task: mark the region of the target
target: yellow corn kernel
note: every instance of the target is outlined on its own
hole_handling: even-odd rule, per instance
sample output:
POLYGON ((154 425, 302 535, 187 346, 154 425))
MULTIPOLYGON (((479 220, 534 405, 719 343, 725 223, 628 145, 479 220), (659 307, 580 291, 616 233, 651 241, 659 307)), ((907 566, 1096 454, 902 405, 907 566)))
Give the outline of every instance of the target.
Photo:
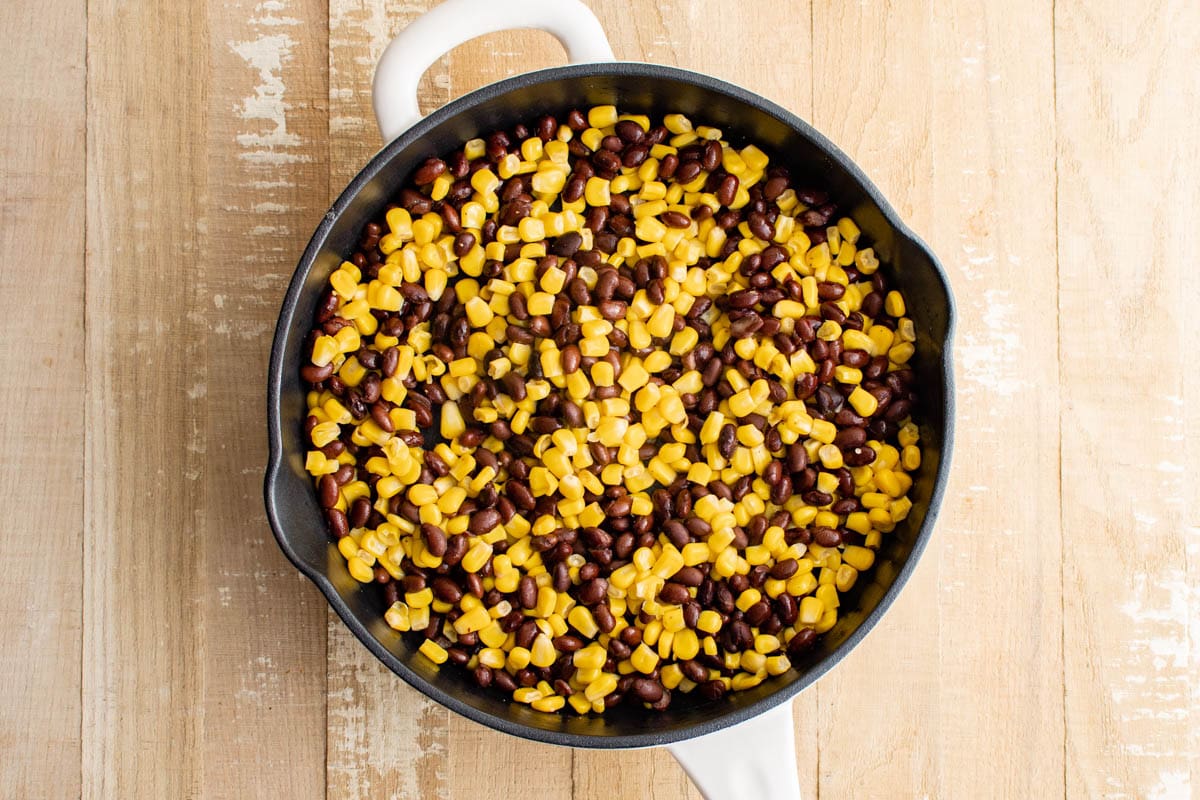
POLYGON ((840 365, 834 368, 834 376, 837 381, 844 384, 859 384, 862 380, 862 371, 856 368, 843 365, 840 365))
POLYGON ((583 693, 577 692, 566 698, 567 701, 578 714, 586 714, 593 710, 593 704, 585 697, 583 693))
POLYGON ((834 341, 841 337, 842 331, 841 326, 836 322, 832 320, 826 320, 821 325, 816 332, 817 338, 827 341, 834 341))
POLYGON ((738 392, 730 397, 728 401, 730 413, 735 417, 741 418, 746 416, 753 412, 757 405, 748 389, 738 392))
POLYGON ((594 385, 598 387, 609 387, 614 385, 615 378, 614 371, 612 364, 606 361, 598 361, 592 365, 590 372, 590 376, 594 385))
POLYGON ((470 298, 465 302, 464 307, 467 318, 471 325, 476 328, 482 328, 487 326, 494 318, 494 313, 488 303, 477 295, 470 298))
POLYGON ((718 612, 711 610, 706 610, 701 612, 696 625, 697 629, 711 634, 715 634, 719 632, 722 626, 721 616, 718 612))
POLYGON ((526 648, 517 646, 508 652, 507 661, 507 666, 513 670, 518 670, 523 669, 529 666, 531 656, 530 651, 526 648))
POLYGON ((584 692, 585 697, 594 703, 604 698, 616 690, 618 679, 616 675, 609 673, 604 673, 600 677, 588 684, 584 692))
POLYGON ((635 235, 644 242, 662 242, 668 230, 664 224, 654 217, 646 217, 637 221, 635 227, 635 235))
POLYGON ((372 581, 374 577, 374 573, 372 567, 362 558, 356 555, 347 562, 349 571, 352 577, 356 580, 362 583, 367 583, 372 581))
POLYGON ((610 181, 597 177, 590 177, 585 186, 585 200, 589 206, 608 206, 611 202, 610 181))
MULTIPOLYGON (((582 605, 576 605, 568 612, 567 620, 572 627, 588 638, 594 638, 600 630, 590 610, 582 605)), ((575 665, 580 666, 577 660, 575 665)))
POLYGON ((648 355, 643 359, 643 363, 646 369, 652 373, 657 373, 667 369, 670 365, 672 360, 670 354, 660 350, 656 350, 648 355))
POLYGON ((538 589, 536 604, 534 611, 535 616, 544 618, 550 616, 556 609, 558 599, 558 595, 552 587, 548 586, 542 586, 538 589))
POLYGON ((491 557, 493 549, 491 544, 481 540, 477 540, 470 548, 460 563, 463 569, 470 573, 478 572, 488 560, 491 557))
POLYGON ((340 433, 340 428, 337 422, 331 421, 319 423, 313 427, 310 436, 312 443, 317 447, 323 447, 328 444, 337 439, 340 433))
POLYGON ((878 407, 878 400, 870 393, 861 388, 861 386, 856 386, 848 398, 850 404, 860 416, 868 417, 874 414, 878 407))
POLYGON ((432 639, 427 639, 419 646, 419 652, 424 655, 436 664, 442 664, 446 662, 448 658, 448 652, 432 639))
POLYGON ((492 623, 492 619, 486 608, 480 605, 465 613, 456 620, 453 624, 454 629, 459 635, 463 634, 479 632, 492 623))
POLYGON ((321 451, 317 450, 307 451, 305 467, 306 471, 315 476, 333 473, 339 468, 336 460, 331 461, 327 459, 321 451), (334 468, 331 471, 327 465, 332 463, 334 468))
POLYGON ((481 195, 485 197, 494 194, 495 190, 500 186, 501 182, 500 178, 488 168, 484 168, 479 170, 472 174, 470 181, 473 188, 481 195))
POLYGON ((767 658, 765 668, 768 674, 774 676, 781 675, 787 672, 791 667, 791 663, 789 659, 786 655, 780 655, 767 658))
POLYGON ((692 132, 693 128, 692 122, 685 116, 681 114, 667 114, 664 118, 663 123, 670 133, 675 135, 692 132))
POLYGON ((782 645, 779 639, 775 635, 760 634, 754 638, 754 648, 759 654, 768 655, 780 649, 782 645))
POLYGON ((401 602, 395 602, 385 613, 385 620, 389 626, 395 630, 403 632, 411 629, 411 619, 409 607, 401 602))
POLYGON ((827 469, 833 470, 840 469, 843 465, 843 456, 840 448, 833 444, 824 444, 818 450, 818 456, 822 465, 827 469))
POLYGON ((426 484, 418 484, 409 488, 407 495, 408 499, 415 505, 419 507, 425 505, 436 504, 438 500, 438 495, 437 491, 433 486, 426 484))
POLYGON ((762 654, 754 650, 749 650, 741 653, 740 665, 741 669, 745 670, 752 674, 758 673, 760 670, 765 671, 766 657, 762 654))
POLYGON ((412 630, 420 631, 428 628, 430 620, 430 608, 428 606, 419 608, 410 608, 410 621, 412 630))
POLYGON ((730 547, 721 551, 716 557, 713 563, 713 572, 723 578, 731 577, 736 571, 738 558, 736 549, 730 547))
POLYGON ((559 695, 551 695, 537 698, 531 702, 531 707, 535 710, 542 712, 551 713, 561 710, 567 702, 566 698, 559 695))
POLYGON ((905 314, 906 306, 903 296, 897 291, 889 291, 885 298, 884 307, 886 313, 893 317, 901 317, 905 314))
POLYGON ((634 651, 630 657, 630 661, 636 669, 644 674, 650 674, 657 666, 659 662, 659 656, 644 640, 634 651))
POLYGON ((588 123, 590 127, 599 129, 615 125, 618 120, 618 112, 615 105, 603 105, 594 107, 589 110, 587 115, 588 123))
POLYGON ((576 652, 573 657, 573 664, 576 668, 581 670, 592 669, 600 669, 606 661, 608 656, 605 648, 597 644, 592 644, 576 652))
POLYGON ((500 669, 504 667, 506 662, 506 655, 504 651, 498 647, 494 646, 489 646, 480 650, 478 654, 480 664, 494 669, 500 669))
POLYGON ((647 321, 646 325, 651 336, 660 339, 665 338, 671 334, 675 316, 675 310, 673 306, 668 304, 664 304, 656 309, 647 321))
POLYGON ((822 601, 816 597, 810 595, 802 598, 799 605, 799 613, 798 620, 800 624, 807 625, 813 625, 817 624, 825 610, 822 601))
POLYGON ((695 542, 685 545, 681 551, 685 566, 695 566, 709 560, 710 552, 707 544, 703 542, 695 542))
POLYGON ((754 588, 749 588, 742 592, 737 599, 736 604, 737 608, 744 612, 748 610, 755 605, 762 599, 760 591, 754 588))
POLYGON ((843 564, 838 567, 835 577, 834 584, 838 592, 846 592, 853 588, 859 573, 854 567, 848 564, 843 564))
POLYGON ((530 649, 531 655, 531 664, 536 667, 549 667, 557 660, 557 652, 550 638, 544 633, 540 633, 535 639, 530 649))
POLYGON ((314 344, 311 359, 312 363, 318 366, 325 366, 333 361, 340 351, 337 340, 330 336, 323 335, 318 338, 314 344))
POLYGON ((910 444, 903 447, 901 454, 901 465, 905 470, 912 471, 918 469, 921 463, 921 450, 914 445, 910 444))
POLYGON ((856 546, 851 545, 846 547, 842 554, 842 558, 844 562, 860 572, 869 569, 874 564, 875 556, 874 551, 864 547, 856 546))
POLYGON ((888 469, 877 469, 874 474, 874 478, 876 486, 879 490, 893 498, 896 498, 902 495, 903 491, 895 473, 888 469))
POLYGON ((674 657, 681 660, 689 660, 696 657, 699 653, 700 649, 700 643, 699 638, 694 630, 685 629, 676 632, 671 644, 674 657))
POLYGON ((432 590, 427 587, 417 592, 405 593, 405 601, 410 608, 427 608, 433 601, 433 597, 432 590))
POLYGON ((912 354, 916 351, 911 342, 901 342, 888 351, 888 358, 896 363, 906 363, 912 358, 912 354))
POLYGON ((822 444, 832 444, 837 434, 837 429, 834 424, 825 420, 813 419, 811 429, 811 437, 822 444))
POLYGON ((840 606, 840 602, 836 587, 834 584, 836 580, 836 570, 832 569, 822 569, 822 580, 827 572, 830 575, 828 583, 822 583, 815 592, 815 596, 822 601, 823 604, 826 609, 836 608, 840 606))

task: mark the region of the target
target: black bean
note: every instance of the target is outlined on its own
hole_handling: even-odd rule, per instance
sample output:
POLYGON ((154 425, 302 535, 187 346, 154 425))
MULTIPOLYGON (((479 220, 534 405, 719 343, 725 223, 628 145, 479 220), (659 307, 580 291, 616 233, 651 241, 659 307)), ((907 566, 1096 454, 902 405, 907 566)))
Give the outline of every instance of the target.
POLYGON ((537 599, 537 585, 534 579, 527 575, 521 578, 518 584, 518 601, 521 607, 528 610, 532 610, 536 607, 537 599))
POLYGON ((608 583, 606 579, 600 578, 596 578, 582 585, 579 591, 579 601, 584 604, 590 606, 599 603, 607 597, 608 583))
POLYGON ((664 690, 661 684, 654 680, 648 678, 640 677, 634 680, 633 685, 633 689, 639 700, 649 703, 654 703, 660 700, 663 696, 664 690))

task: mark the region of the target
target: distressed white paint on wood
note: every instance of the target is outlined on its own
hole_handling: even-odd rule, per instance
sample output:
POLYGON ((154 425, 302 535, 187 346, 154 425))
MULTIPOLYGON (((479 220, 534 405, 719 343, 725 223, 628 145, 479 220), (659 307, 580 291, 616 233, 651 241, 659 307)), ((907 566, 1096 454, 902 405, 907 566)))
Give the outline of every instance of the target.
POLYGON ((1194 305, 1200 291, 1193 255, 1200 246, 1194 211, 1200 204, 1200 132, 1187 116, 1200 100, 1200 7, 1190 2, 1156 2, 1133 7, 1117 2, 1061 2, 1056 5, 1059 259, 1062 372, 1062 483, 1063 488, 1067 791, 1074 796, 1183 798, 1200 792, 1200 530, 1195 525, 1197 449, 1198 358, 1194 344, 1200 332, 1194 305))
POLYGON ((276 792, 295 798, 321 796, 325 773, 325 601, 281 554, 266 522, 259 485, 267 450, 261 404, 246 402, 244 385, 264 385, 270 343, 281 299, 309 229, 325 210, 327 189, 327 12, 324 0, 225 0, 212 6, 208 20, 209 61, 207 142, 219 156, 207 158, 209 192, 203 218, 205 281, 196 313, 206 320, 207 382, 188 389, 205 403, 204 621, 206 632, 204 683, 206 713, 203 739, 205 795, 235 800, 253 794, 264 770, 279 775, 276 792))
POLYGON ((1014 3, 980 0, 937 9, 933 17, 932 185, 934 214, 923 229, 950 272, 959 308, 957 454, 946 508, 933 543, 941 574, 934 602, 940 639, 936 675, 938 682, 940 786, 946 796, 973 796, 985 788, 1002 797, 1037 797, 1062 791, 1064 727, 1063 710, 1061 583, 1062 532, 1059 523, 1057 276, 1049 256, 1055 252, 1054 163, 1052 9, 1048 0, 1014 3), (1020 591, 1014 591, 1013 554, 1020 553, 1020 591), (1008 57, 1025 47, 1026 57, 1008 57))

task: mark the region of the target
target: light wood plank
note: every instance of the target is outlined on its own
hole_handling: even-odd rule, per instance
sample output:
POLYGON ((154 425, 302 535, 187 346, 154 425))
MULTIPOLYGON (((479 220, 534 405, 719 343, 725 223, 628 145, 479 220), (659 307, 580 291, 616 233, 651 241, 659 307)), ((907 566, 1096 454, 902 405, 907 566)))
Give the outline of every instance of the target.
POLYGON ((281 555, 264 517, 260 485, 267 449, 262 404, 248 401, 248 387, 264 387, 271 338, 280 303, 301 248, 327 206, 327 4, 322 0, 226 0, 208 3, 208 169, 199 311, 208 322, 204 339, 207 380, 188 389, 205 403, 203 611, 204 629, 204 792, 207 797, 243 798, 254 794, 266 775, 273 794, 293 798, 323 798, 325 741, 325 600, 281 555))
POLYGON ((958 302, 960 330, 955 347, 959 406, 953 478, 931 554, 941 573, 936 595, 938 643, 937 690, 921 700, 938 715, 936 747, 941 791, 947 796, 1046 797, 1062 794, 1063 752, 1061 565, 1062 532, 1059 523, 1057 284, 1053 263, 1055 247, 1052 3, 1047 0, 972 0, 937 10, 933 32, 932 214, 921 228, 950 273, 958 302))
POLYGON ((6 310, 0 336, 0 403, 5 409, 6 457, 0 465, 0 505, 19 511, 0 536, 0 564, 4 564, 4 579, 0 584, 0 673, 8 677, 0 688, 0 795, 29 798, 78 796, 80 789, 80 683, 83 501, 79 491, 85 465, 80 450, 84 434, 84 319, 85 59, 86 19, 82 0, 63 0, 48 4, 0 3, 0 40, 5 57, 0 63, 0 290, 6 310))
MULTIPOLYGON (((331 611, 328 615, 328 707, 327 796, 331 798, 394 798, 406 800, 429 800, 449 797, 448 711, 407 686, 368 652, 331 611)), ((371 106, 371 82, 375 63, 392 37, 420 13, 436 4, 434 0, 403 2, 396 0, 332 0, 329 5, 329 55, 330 149, 328 195, 330 203, 381 145, 371 106)), ((445 60, 431 69, 421 86, 420 99, 425 110, 447 101, 445 60)))
POLYGON ((1200 629, 1200 530, 1195 526, 1198 407, 1200 361, 1193 346, 1200 332, 1194 306, 1200 287, 1192 255, 1200 245, 1194 214, 1200 203, 1200 136, 1193 113, 1200 98, 1200 6, 1181 0, 1131 5, 1114 2, 1060 2, 1056 4, 1060 324, 1063 381, 1062 446, 1067 745, 1067 791, 1071 797, 1189 797, 1200 791, 1200 653, 1196 631, 1200 629))
POLYGON ((267 778, 279 790, 298 797, 320 795, 324 741, 324 659, 319 598, 281 557, 264 522, 259 491, 265 444, 260 407, 246 401, 246 387, 264 385, 263 366, 278 303, 295 257, 293 236, 318 218, 320 200, 311 196, 313 145, 324 136, 324 47, 296 54, 288 27, 304 26, 311 40, 314 2, 279 1, 228 12, 228 4, 131 7, 95 1, 89 9, 88 349, 87 534, 85 547, 83 793, 90 797, 247 796, 267 778))
MULTIPOLYGON (((810 2, 795 2, 773 8, 770 25, 763 25, 761 14, 738 10, 717 0, 674 1, 649 5, 628 0, 588 0, 605 28, 617 58, 680 66, 711 74, 762 94, 806 118, 812 111, 810 64, 812 55, 810 2), (719 24, 721 46, 714 47, 714 26, 719 24)), ((700 798, 698 793, 666 750, 644 750, 631 752, 577 751, 575 759, 575 795, 578 800, 598 800, 602 798, 700 798)), ((809 690, 794 701, 797 724, 797 751, 803 796, 816 795, 817 747, 816 691, 809 690)))
POLYGON ((202 787, 203 685, 202 563, 206 401, 195 388, 208 382, 204 337, 203 201, 206 184, 203 89, 198 78, 205 74, 203 7, 190 3, 171 8, 92 0, 88 8, 88 124, 87 461, 84 567, 83 776, 85 797, 178 797, 198 795, 202 787), (158 33, 147 42, 145 30, 158 33))
MULTIPOLYGON (((929 231, 934 223, 931 150, 933 10, 929 0, 877 5, 816 3, 813 7, 813 124, 852 156, 917 231, 929 231)), ((929 611, 938 601, 939 566, 935 541, 933 554, 924 562, 884 621, 861 646, 818 685, 820 741, 819 794, 826 797, 946 796, 937 749, 941 720, 937 707, 940 625, 929 611)))

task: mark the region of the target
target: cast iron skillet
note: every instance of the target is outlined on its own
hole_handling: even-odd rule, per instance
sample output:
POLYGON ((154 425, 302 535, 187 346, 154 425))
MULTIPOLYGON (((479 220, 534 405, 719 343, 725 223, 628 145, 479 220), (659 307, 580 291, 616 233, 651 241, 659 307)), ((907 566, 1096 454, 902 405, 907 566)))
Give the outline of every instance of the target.
POLYGON ((268 390, 270 458, 265 481, 266 506, 271 526, 285 554, 324 594, 335 611, 365 646, 402 679, 434 700, 475 721, 507 733, 552 744, 597 748, 631 748, 662 745, 707 734, 746 720, 790 699, 834 666, 875 626, 911 575, 931 534, 945 485, 952 439, 954 394, 950 352, 954 323, 954 305, 948 281, 935 256, 906 226, 861 170, 838 147, 790 112, 739 87, 694 72, 644 63, 617 62, 565 66, 517 76, 482 88, 435 111, 389 144, 358 174, 326 214, 301 258, 284 300, 271 353, 268 390), (445 154, 467 140, 548 114, 563 118, 569 109, 616 103, 622 111, 660 116, 673 111, 721 128, 734 144, 755 142, 803 183, 829 189, 843 213, 851 214, 875 248, 890 278, 904 291, 918 331, 914 364, 918 372, 923 460, 912 490, 914 507, 907 521, 887 537, 890 547, 842 608, 852 608, 790 672, 716 702, 650 714, 623 707, 603 716, 545 715, 476 687, 459 669, 437 669, 384 623, 381 592, 355 582, 328 535, 309 475, 304 471, 305 390, 300 380, 301 346, 326 279, 353 250, 363 224, 377 216, 416 166, 432 154, 445 154))

